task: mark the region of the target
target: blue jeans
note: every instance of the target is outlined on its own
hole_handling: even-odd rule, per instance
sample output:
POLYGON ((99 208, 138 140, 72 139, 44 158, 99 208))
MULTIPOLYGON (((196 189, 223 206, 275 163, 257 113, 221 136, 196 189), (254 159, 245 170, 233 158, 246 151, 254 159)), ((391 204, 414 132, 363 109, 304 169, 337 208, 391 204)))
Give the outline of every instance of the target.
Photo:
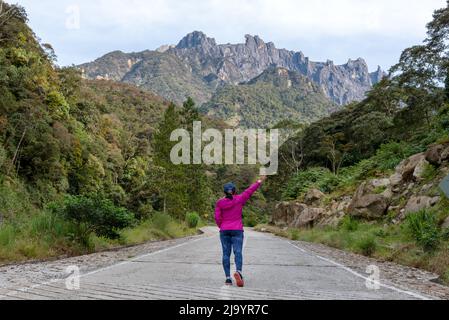
POLYGON ((220 238, 222 246, 223 253, 223 257, 222 261, 224 270, 226 277, 230 277, 230 261, 231 251, 235 252, 234 253, 237 272, 238 271, 242 272, 243 259, 242 252, 243 248, 244 232, 242 231, 220 231, 220 238))

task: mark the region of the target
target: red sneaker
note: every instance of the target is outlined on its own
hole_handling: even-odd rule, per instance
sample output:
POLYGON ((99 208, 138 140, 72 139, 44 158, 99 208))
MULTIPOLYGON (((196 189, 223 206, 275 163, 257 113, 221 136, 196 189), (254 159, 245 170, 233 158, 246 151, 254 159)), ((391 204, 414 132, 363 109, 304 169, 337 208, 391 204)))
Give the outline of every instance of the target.
POLYGON ((234 277, 236 281, 237 286, 240 287, 244 287, 244 281, 242 276, 240 272, 238 272, 238 271, 234 273, 234 277))

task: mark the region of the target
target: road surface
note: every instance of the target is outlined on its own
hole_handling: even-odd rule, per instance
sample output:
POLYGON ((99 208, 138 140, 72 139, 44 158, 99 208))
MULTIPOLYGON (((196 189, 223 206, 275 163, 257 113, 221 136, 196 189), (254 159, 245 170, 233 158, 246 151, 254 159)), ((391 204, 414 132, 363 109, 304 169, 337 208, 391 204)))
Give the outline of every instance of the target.
POLYGON ((426 298, 418 293, 399 289, 382 282, 378 290, 366 286, 368 274, 359 274, 325 257, 317 256, 293 244, 287 240, 268 234, 249 230, 245 231, 244 266, 245 288, 230 287, 224 286, 224 277, 221 265, 221 249, 217 231, 213 228, 208 228, 208 235, 166 249, 132 258, 114 265, 81 275, 78 290, 73 290, 77 280, 68 282, 72 290, 67 289, 67 280, 57 280, 11 291, 4 295, 2 299, 140 299, 240 299, 244 300, 261 299, 299 300, 308 299, 419 299, 426 298))

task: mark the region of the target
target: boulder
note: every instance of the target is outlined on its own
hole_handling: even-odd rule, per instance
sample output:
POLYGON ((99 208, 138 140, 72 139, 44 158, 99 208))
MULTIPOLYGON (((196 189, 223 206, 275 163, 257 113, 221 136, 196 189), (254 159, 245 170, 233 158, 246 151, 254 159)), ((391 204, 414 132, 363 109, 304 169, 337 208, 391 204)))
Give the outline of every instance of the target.
POLYGON ((449 143, 445 143, 447 144, 438 144, 430 146, 428 150, 426 151, 425 156, 426 160, 430 163, 434 165, 441 165, 443 161, 449 160, 449 143))
POLYGON ((433 198, 426 196, 412 196, 408 201, 404 209, 404 214, 406 215, 410 213, 417 212, 431 207, 438 203, 439 199, 439 197, 433 197, 433 198))
POLYGON ((421 181, 426 168, 430 163, 424 158, 417 163, 413 173, 413 177, 415 181, 421 181))
POLYGON ((419 170, 415 173, 416 168, 421 167, 425 164, 422 162, 426 161, 424 152, 419 154, 416 154, 403 161, 396 169, 396 172, 400 174, 402 177, 402 181, 404 182, 408 182, 414 180, 415 176, 415 174, 419 174, 419 170))
POLYGON ((295 228, 312 227, 319 218, 321 217, 325 210, 321 208, 310 208, 306 206, 301 207, 303 210, 295 215, 295 218, 292 225, 291 226, 295 228))
POLYGON ((373 185, 370 183, 362 183, 357 190, 348 208, 348 211, 350 215, 370 219, 376 219, 380 218, 385 215, 389 207, 390 201, 384 194, 376 194, 372 193, 373 189, 373 185))
POLYGON ((349 213, 353 216, 361 217, 367 219, 377 219, 383 217, 387 211, 389 206, 389 200, 382 195, 373 194, 370 194, 354 199, 348 209, 349 213))
POLYGON ((280 227, 291 227, 298 228, 310 226, 313 226, 315 222, 322 216, 325 210, 321 208, 310 208, 305 204, 297 202, 282 202, 277 204, 272 217, 272 223, 280 227))
POLYGON ((305 197, 305 203, 309 205, 313 205, 319 203, 321 199, 325 196, 324 193, 317 189, 312 189, 308 191, 305 197))
POLYGON ((391 186, 393 187, 393 190, 397 190, 397 187, 401 185, 402 181, 402 176, 401 174, 396 172, 395 174, 394 174, 389 178, 391 186))
POLYGON ((385 179, 374 179, 370 181, 371 186, 375 188, 384 187, 389 187, 391 184, 390 179, 389 179, 383 178, 385 179))

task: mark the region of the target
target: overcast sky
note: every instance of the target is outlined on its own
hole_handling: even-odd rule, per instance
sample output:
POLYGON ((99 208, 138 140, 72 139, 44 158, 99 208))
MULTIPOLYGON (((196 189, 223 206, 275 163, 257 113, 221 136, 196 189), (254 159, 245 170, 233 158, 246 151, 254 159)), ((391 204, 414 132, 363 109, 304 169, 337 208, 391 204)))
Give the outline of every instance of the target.
POLYGON ((379 64, 386 70, 397 61, 403 49, 421 42, 425 36, 425 24, 431 20, 434 10, 445 6, 446 0, 202 0, 16 0, 10 0, 6 2, 17 2, 26 8, 29 15, 31 26, 41 40, 52 44, 59 58, 59 65, 77 64, 93 60, 110 51, 117 50, 128 52, 154 49, 164 44, 176 44, 186 34, 195 30, 203 31, 219 43, 242 43, 246 34, 258 35, 266 42, 272 41, 279 48, 301 51, 315 61, 332 60, 340 65, 350 58, 364 57, 373 71, 379 64))

